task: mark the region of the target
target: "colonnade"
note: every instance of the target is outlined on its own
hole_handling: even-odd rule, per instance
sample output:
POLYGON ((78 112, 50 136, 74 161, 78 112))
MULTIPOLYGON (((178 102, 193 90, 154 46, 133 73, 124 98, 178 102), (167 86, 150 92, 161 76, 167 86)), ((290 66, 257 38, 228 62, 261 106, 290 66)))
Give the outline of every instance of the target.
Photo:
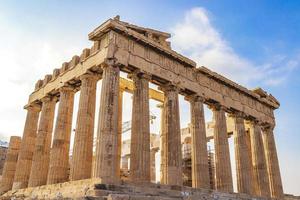
MULTIPOLYGON (((97 82, 100 78, 99 74, 89 73, 80 76, 81 87, 71 169, 68 177, 70 140, 73 112, 75 88, 71 85, 65 85, 59 89, 59 99, 49 94, 41 100, 41 104, 33 104, 26 107, 27 114, 23 136, 19 151, 13 183, 9 189, 17 189, 64 182, 70 180, 77 180, 95 177, 101 178, 103 183, 118 183, 120 179, 120 163, 122 111, 122 91, 119 86, 120 68, 109 60, 103 67, 99 117, 97 134, 95 161, 92 165, 93 151, 93 139, 95 119, 96 89, 97 82), (55 106, 59 100, 58 112, 54 131, 52 147, 51 143, 55 106)), ((283 194, 278 161, 272 126, 263 124, 255 119, 246 118, 242 112, 234 111, 229 115, 234 118, 235 127, 234 137, 238 192, 267 197, 281 197, 283 194), (250 125, 250 132, 246 131, 245 124, 246 120, 250 125)), ((149 111, 149 82, 152 76, 139 71, 134 71, 129 76, 134 83, 133 98, 130 176, 131 181, 147 183, 151 181, 151 165, 149 111)), ((182 160, 179 105, 179 90, 175 85, 167 84, 159 86, 164 93, 164 101, 162 106, 161 135, 161 184, 182 186, 182 160)), ((192 185, 196 188, 209 188, 210 184, 207 153, 204 108, 205 99, 197 94, 185 96, 190 103, 192 139, 192 185)), ((220 104, 214 103, 209 105, 213 113, 215 156, 216 190, 226 192, 233 192, 233 186, 226 121, 226 115, 227 109, 220 104)), ((11 142, 11 146, 16 145, 11 142)))

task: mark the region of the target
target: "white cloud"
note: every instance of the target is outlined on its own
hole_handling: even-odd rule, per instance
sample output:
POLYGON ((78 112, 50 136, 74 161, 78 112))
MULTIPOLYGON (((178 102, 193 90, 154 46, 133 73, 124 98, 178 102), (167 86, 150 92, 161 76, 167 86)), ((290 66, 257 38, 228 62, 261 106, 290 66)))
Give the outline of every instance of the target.
POLYGON ((211 23, 209 18, 210 14, 203 8, 197 7, 188 11, 182 21, 176 24, 176 26, 171 29, 173 36, 171 39, 172 44, 175 49, 191 58, 197 62, 198 66, 205 66, 239 83, 254 87, 253 83, 258 83, 269 86, 275 86, 284 82, 292 70, 299 66, 300 57, 299 56, 291 58, 279 55, 274 56, 271 61, 266 61, 266 63, 260 64, 255 63, 237 54, 227 41, 222 37, 220 33, 211 23))
POLYGON ((63 31, 67 35, 59 37, 51 32, 47 35, 40 33, 43 31, 34 31, 18 27, 18 25, 10 21, 8 17, 0 14, 0 57, 1 63, 0 70, 0 89, 1 93, 0 114, 0 139, 4 139, 7 140, 10 135, 17 135, 21 136, 22 134, 26 113, 23 109, 23 106, 27 103, 29 95, 34 90, 34 85, 38 79, 43 79, 46 74, 51 74, 53 69, 60 67, 63 62, 68 61, 75 54, 74 52, 80 53, 81 49, 77 41, 81 41, 82 39, 74 40, 73 45, 68 44, 69 41, 67 37, 68 33, 63 31))

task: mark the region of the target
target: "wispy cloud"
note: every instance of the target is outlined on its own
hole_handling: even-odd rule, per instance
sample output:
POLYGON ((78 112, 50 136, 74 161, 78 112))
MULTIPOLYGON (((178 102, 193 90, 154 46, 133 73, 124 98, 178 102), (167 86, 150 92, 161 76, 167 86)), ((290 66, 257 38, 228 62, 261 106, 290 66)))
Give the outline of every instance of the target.
POLYGON ((300 60, 300 56, 298 55, 293 57, 282 55, 275 55, 270 59, 266 60, 265 63, 256 63, 246 58, 239 55, 222 36, 220 32, 211 24, 210 13, 205 9, 200 7, 196 7, 187 12, 183 20, 177 23, 176 26, 171 29, 173 36, 171 40, 173 47, 182 53, 190 57, 197 62, 198 66, 205 66, 239 83, 254 87, 253 83, 271 86, 275 86, 281 84, 287 79, 291 72, 299 66, 300 60))

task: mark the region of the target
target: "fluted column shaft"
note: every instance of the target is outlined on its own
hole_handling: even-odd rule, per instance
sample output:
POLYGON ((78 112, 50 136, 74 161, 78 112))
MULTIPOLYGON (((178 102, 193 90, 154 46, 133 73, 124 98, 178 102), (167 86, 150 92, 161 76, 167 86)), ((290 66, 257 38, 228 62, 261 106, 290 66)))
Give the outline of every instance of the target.
POLYGON ((273 127, 269 126, 268 127, 264 127, 263 132, 263 139, 265 152, 267 165, 269 178, 270 183, 270 187, 271 197, 279 199, 283 197, 284 193, 283 192, 282 182, 280 172, 279 164, 276 147, 273 131, 273 127))
POLYGON ((234 135, 235 153, 236 166, 237 180, 237 186, 238 192, 243 193, 250 194, 254 194, 255 189, 254 184, 252 178, 252 166, 251 159, 249 159, 249 152, 250 150, 247 145, 247 137, 244 123, 243 114, 241 113, 235 113, 230 116, 233 117, 235 129, 233 135, 234 135))
POLYGON ((10 139, 9 146, 7 152, 5 161, 3 169, 1 182, 0 187, 0 195, 3 193, 8 191, 12 189, 15 173, 18 157, 19 152, 21 144, 21 137, 13 136, 11 136, 10 139))
POLYGON ((71 173, 70 180, 78 180, 91 178, 92 169, 93 151, 93 146, 94 124, 95 115, 96 93, 96 89, 98 78, 97 74, 85 74, 80 77, 81 81, 80 95, 76 126, 72 159, 71 173))
POLYGON ((13 187, 13 189, 17 189, 26 188, 28 185, 29 178, 31 169, 32 163, 33 152, 35 147, 35 143, 37 130, 37 126, 39 117, 40 107, 39 105, 29 105, 29 106, 25 108, 27 109, 27 113, 25 125, 22 140, 19 154, 17 164, 14 180, 13 187))
POLYGON ((156 161, 155 157, 158 150, 158 147, 154 148, 153 147, 150 151, 150 176, 151 182, 155 183, 156 181, 156 168, 155 161, 156 161))
POLYGON ((230 156, 228 140, 227 129, 225 111, 223 107, 218 105, 212 108, 213 112, 214 128, 214 136, 215 156, 216 178, 216 189, 220 191, 227 192, 233 192, 233 188, 232 175, 231 169, 230 156))
POLYGON ((121 163, 122 145, 122 120, 123 98, 123 92, 125 92, 121 89, 119 89, 118 106, 118 139, 117 147, 118 151, 117 159, 116 174, 117 177, 120 177, 121 163))
POLYGON ((116 173, 118 165, 118 146, 118 106, 119 98, 118 100, 119 92, 119 77, 120 69, 112 63, 109 62, 104 66, 103 70, 103 74, 101 94, 100 110, 99 115, 99 120, 97 134, 96 154, 95 163, 95 176, 101 178, 104 183, 115 183, 119 181, 119 178, 116 173))
POLYGON ((161 114, 160 131, 160 162, 161 160, 160 169, 160 183, 163 184, 167 184, 166 177, 166 163, 167 155, 165 154, 166 152, 166 138, 165 133, 166 135, 165 128, 165 121, 164 106, 163 104, 159 104, 158 106, 161 110, 161 114))
POLYGON ((70 136, 71 132, 73 111, 74 99, 74 89, 69 86, 65 86, 60 89, 60 95, 58 112, 56 120, 56 124, 54 132, 53 142, 52 147, 50 153, 49 171, 48 173, 47 184, 53 184, 68 181, 69 158, 70 136))
POLYGON ((253 181, 257 184, 255 194, 258 196, 269 197, 270 195, 269 182, 267 168, 264 149, 260 125, 256 121, 252 121, 250 124, 250 135, 251 145, 252 157, 253 175, 255 180, 253 181))
POLYGON ((192 186, 195 188, 209 188, 210 186, 209 172, 208 163, 208 159, 207 144, 206 133, 204 113, 203 103, 204 99, 197 97, 190 97, 191 113, 191 131, 192 153, 192 186))
POLYGON ((33 187, 43 185, 45 185, 47 181, 48 169, 49 168, 50 150, 52 136, 55 108, 56 102, 56 98, 48 97, 42 98, 42 107, 40 119, 37 134, 36 142, 34 151, 31 171, 28 186, 33 187))
POLYGON ((180 121, 179 108, 178 93, 178 89, 173 86, 168 86, 165 88, 163 88, 165 96, 164 103, 164 118, 163 120, 165 124, 164 127, 165 142, 164 146, 165 152, 163 155, 165 160, 165 176, 166 184, 171 185, 179 185, 179 186, 183 184, 182 175, 182 155, 181 144, 180 121))
POLYGON ((150 141, 149 108, 149 83, 147 79, 143 74, 135 73, 130 76, 132 77, 134 86, 133 93, 132 122, 131 136, 130 159, 130 176, 132 181, 137 182, 150 182, 150 141))

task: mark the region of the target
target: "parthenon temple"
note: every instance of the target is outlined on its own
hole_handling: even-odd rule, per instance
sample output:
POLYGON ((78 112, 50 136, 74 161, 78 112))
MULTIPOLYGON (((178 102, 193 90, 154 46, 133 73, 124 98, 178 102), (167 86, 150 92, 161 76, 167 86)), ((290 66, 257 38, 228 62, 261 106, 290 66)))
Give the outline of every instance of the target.
POLYGON ((126 199, 125 185, 131 191, 139 189, 131 189, 142 187, 152 199, 179 199, 176 195, 196 196, 190 199, 199 199, 202 194, 207 194, 207 199, 219 199, 210 195, 224 195, 224 199, 248 199, 253 196, 259 199, 284 199, 283 190, 273 130, 275 125, 274 110, 281 106, 275 97, 260 88, 250 90, 202 66, 196 66, 195 62, 172 50, 169 40, 171 34, 122 22, 118 16, 106 21, 88 35, 89 40, 93 42, 93 46, 83 50, 81 56, 74 55, 71 60, 36 82, 34 91, 30 94, 28 102, 24 107, 27 113, 22 139, 15 136, 11 137, 0 188, 3 197, 11 197, 19 193, 26 197, 35 193, 35 199, 45 199, 46 188, 61 188, 60 195, 64 195, 63 188, 95 181, 94 190, 109 191, 119 187, 124 198, 118 198, 115 191, 110 194, 110 199, 126 199), (191 187, 183 186, 183 164, 182 137, 180 123, 179 94, 190 104, 190 111, 185 111, 190 115, 191 177, 191 187), (122 111, 126 105, 122 105, 124 92, 132 93, 132 103, 129 176, 125 182, 121 176, 122 122, 122 111), (149 99, 157 100, 161 111, 159 145, 155 150, 160 152, 160 183, 154 183, 151 173, 154 169, 151 144, 149 99), (234 140, 237 192, 233 191, 233 178, 228 139, 230 131, 234 140), (209 169, 207 140, 214 140, 214 172, 212 177, 209 169), (206 104, 214 116, 211 125, 211 135, 207 133, 204 110, 206 104), (100 109, 96 111, 97 84, 101 80, 100 109), (73 117, 77 119, 76 123, 74 143, 71 144, 72 121, 73 117), (74 94, 80 92, 79 105, 74 105, 74 94), (156 197, 162 194, 170 194, 168 198, 156 197), (73 113, 74 106, 78 106, 78 113, 73 113), (157 89, 150 88, 149 84, 157 86, 157 89), (119 76, 126 73, 126 78, 119 76), (213 187, 210 185, 213 178, 213 187), (164 193, 159 190, 169 191, 164 193))

